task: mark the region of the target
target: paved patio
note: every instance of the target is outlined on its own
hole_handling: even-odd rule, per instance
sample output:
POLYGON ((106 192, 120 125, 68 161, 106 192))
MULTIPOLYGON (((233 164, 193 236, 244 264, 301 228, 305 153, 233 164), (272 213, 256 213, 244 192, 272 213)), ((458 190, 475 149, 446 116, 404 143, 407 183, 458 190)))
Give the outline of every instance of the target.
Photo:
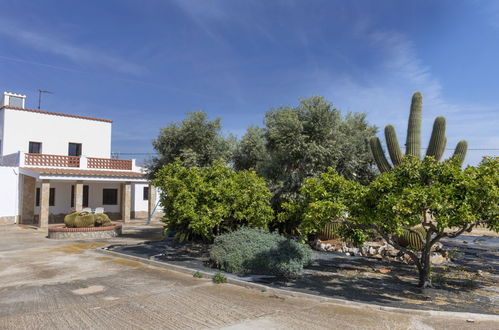
POLYGON ((214 328, 247 329, 263 328, 270 329, 319 329, 323 328, 374 329, 394 329, 463 328, 490 329, 499 327, 499 317, 491 315, 425 312, 397 310, 357 304, 346 301, 318 299, 286 295, 276 291, 261 291, 228 284, 216 285, 205 279, 196 279, 189 275, 178 273, 122 258, 98 254, 94 249, 115 243, 137 243, 144 240, 157 239, 161 234, 161 225, 145 226, 144 222, 134 222, 124 228, 124 237, 106 241, 57 241, 45 239, 44 233, 27 227, 7 226, 0 227, 0 329, 33 328, 68 329, 119 329, 128 328, 147 329, 156 328, 185 329, 214 328))

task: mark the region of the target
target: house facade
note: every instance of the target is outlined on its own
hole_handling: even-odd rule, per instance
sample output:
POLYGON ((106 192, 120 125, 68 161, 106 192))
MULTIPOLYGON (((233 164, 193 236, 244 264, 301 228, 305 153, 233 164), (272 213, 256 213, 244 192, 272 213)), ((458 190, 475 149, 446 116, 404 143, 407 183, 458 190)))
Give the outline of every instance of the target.
POLYGON ((35 225, 44 228, 50 223, 62 222, 65 215, 77 209, 103 207, 105 212, 114 220, 122 220, 126 222, 133 218, 147 218, 152 212, 157 202, 156 189, 150 185, 142 168, 135 164, 135 160, 115 159, 111 158, 111 142, 112 120, 70 114, 25 108, 26 95, 5 92, 1 95, 0 112, 0 224, 24 224, 35 225))

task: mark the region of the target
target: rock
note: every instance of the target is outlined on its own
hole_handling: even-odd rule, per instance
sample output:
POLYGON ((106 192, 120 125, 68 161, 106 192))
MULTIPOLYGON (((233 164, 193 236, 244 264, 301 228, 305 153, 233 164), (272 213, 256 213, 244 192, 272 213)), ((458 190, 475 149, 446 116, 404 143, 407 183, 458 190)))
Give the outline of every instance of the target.
POLYGON ((440 253, 435 252, 431 254, 430 259, 430 260, 432 264, 440 264, 450 261, 440 253))
POLYGON ((440 242, 438 242, 434 244, 431 251, 438 252, 443 250, 443 244, 440 242))

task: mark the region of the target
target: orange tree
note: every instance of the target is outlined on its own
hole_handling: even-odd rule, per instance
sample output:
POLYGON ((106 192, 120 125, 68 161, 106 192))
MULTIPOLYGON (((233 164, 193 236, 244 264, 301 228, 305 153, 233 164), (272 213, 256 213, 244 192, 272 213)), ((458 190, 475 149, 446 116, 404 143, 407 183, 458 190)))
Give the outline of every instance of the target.
POLYGON ((212 165, 207 167, 186 166, 178 157, 173 163, 166 164, 156 172, 153 184, 160 189, 160 203, 164 212, 163 221, 166 225, 169 232, 176 232, 175 238, 181 241, 196 239, 212 241, 216 235, 226 232, 235 230, 243 226, 259 228, 267 228, 268 224, 274 217, 270 202, 271 194, 264 179, 260 177, 253 171, 245 170, 236 172, 220 161, 214 161, 212 165))
POLYGON ((343 225, 339 230, 339 234, 360 243, 367 238, 366 230, 374 230, 384 238, 386 242, 410 256, 419 271, 419 287, 431 287, 431 268, 430 255, 432 246, 443 238, 455 238, 481 224, 486 226, 492 230, 499 231, 499 158, 486 158, 476 167, 469 167, 462 171, 458 160, 453 159, 439 163, 430 156, 421 161, 413 157, 405 157, 404 161, 392 170, 382 174, 368 186, 362 186, 355 182, 346 180, 331 169, 319 177, 307 180, 301 191, 302 200, 284 205, 285 212, 279 214, 279 219, 284 220, 289 216, 301 217, 300 232, 304 239, 310 234, 318 232, 332 218, 345 217, 343 225), (423 243, 419 248, 401 246, 396 239, 407 231, 412 232, 420 238, 423 243), (418 225, 422 226, 423 232, 412 229, 418 225))

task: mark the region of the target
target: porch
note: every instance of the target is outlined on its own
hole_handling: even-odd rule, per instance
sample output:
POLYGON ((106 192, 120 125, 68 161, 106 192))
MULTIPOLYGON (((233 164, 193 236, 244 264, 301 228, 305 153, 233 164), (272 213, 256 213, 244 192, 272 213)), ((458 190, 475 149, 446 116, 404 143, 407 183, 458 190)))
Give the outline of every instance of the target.
POLYGON ((156 202, 156 190, 149 183, 143 173, 130 171, 110 171, 39 167, 22 167, 20 171, 20 224, 37 226, 46 229, 51 223, 62 223, 66 214, 75 211, 80 211, 87 207, 93 210, 99 207, 104 208, 104 212, 114 221, 119 220, 127 223, 134 219, 147 219, 153 210, 156 202))

